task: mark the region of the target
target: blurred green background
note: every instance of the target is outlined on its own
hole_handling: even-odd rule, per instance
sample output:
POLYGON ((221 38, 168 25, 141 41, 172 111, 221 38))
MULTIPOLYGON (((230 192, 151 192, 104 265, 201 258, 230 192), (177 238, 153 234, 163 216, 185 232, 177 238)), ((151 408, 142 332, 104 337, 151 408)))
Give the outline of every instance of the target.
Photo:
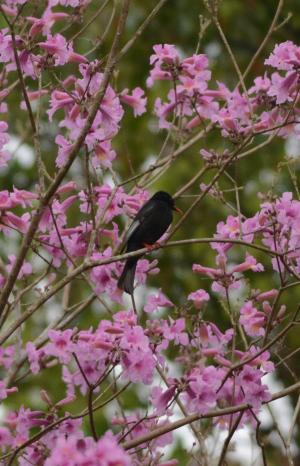
MULTIPOLYGON (((139 86, 146 89, 149 111, 140 118, 135 119, 130 110, 126 112, 119 135, 114 139, 114 147, 118 155, 113 167, 123 181, 145 168, 160 151, 166 136, 165 131, 158 131, 157 120, 151 110, 155 98, 166 91, 165 83, 156 83, 153 89, 147 90, 145 82, 149 72, 149 59, 154 43, 174 43, 185 56, 193 54, 198 44, 200 15, 207 19, 208 15, 201 1, 189 0, 169 0, 120 63, 114 77, 114 84, 118 90, 139 86)), ((241 212, 246 216, 252 216, 257 211, 260 201, 257 194, 271 192, 276 195, 293 189, 291 174, 298 178, 300 149, 295 142, 275 138, 271 144, 228 170, 229 174, 240 188, 239 195, 241 212), (293 149, 295 158, 287 158, 293 149)), ((264 38, 274 15, 277 5, 277 1, 245 0, 224 0, 220 5, 220 21, 242 72, 246 69, 249 62, 264 38)), ((203 244, 169 249, 154 255, 159 258, 160 274, 149 278, 148 285, 161 289, 177 306, 186 305, 186 295, 200 287, 209 290, 210 282, 191 272, 192 263, 198 262, 207 266, 214 266, 215 254, 203 244)), ((10 165, 8 170, 0 173, 0 189, 10 189, 14 186, 30 190, 37 184, 35 165, 25 164, 21 152, 26 150, 26 143, 31 147, 30 126, 25 112, 19 110, 20 96, 19 91, 10 94, 8 120, 10 133, 20 138, 19 156, 10 165)), ((202 148, 220 150, 233 147, 229 140, 224 140, 218 131, 213 132, 184 152, 158 182, 149 187, 152 192, 160 188, 173 194, 198 171, 203 163, 198 151, 202 148)), ((233 213, 224 203, 207 196, 177 233, 175 239, 209 237, 215 233, 217 223, 233 213)), ((273 33, 246 80, 246 85, 250 87, 255 76, 265 74, 264 60, 270 53, 276 43, 289 40, 300 44, 300 15, 299 0, 286 0, 278 20, 285 23, 273 33)), ((201 41, 199 52, 208 54, 212 71, 212 86, 217 81, 222 81, 232 90, 237 82, 236 73, 214 25, 210 23, 201 41)), ((35 377, 30 376, 23 379, 20 393, 11 398, 10 408, 21 404, 30 405, 34 408, 42 407, 38 390, 45 387, 55 400, 63 396, 64 386, 59 383, 58 368, 54 367, 35 377)), ((109 3, 102 14, 75 43, 77 51, 84 53, 94 46, 103 33, 111 15, 112 7, 109 3)), ((44 118, 41 123, 42 149, 45 162, 50 172, 54 169, 56 150, 54 139, 57 132, 56 122, 51 125, 44 118)), ((129 17, 123 43, 127 41, 157 2, 150 0, 134 0, 131 5, 129 17)), ((264 273, 251 275, 251 287, 267 290, 278 285, 278 278, 273 272, 269 260, 259 254, 254 254, 267 267, 264 273)), ((265 430, 269 465, 287 465, 275 432, 276 442, 271 439, 270 431, 275 431, 274 424, 265 430)), ((223 329, 229 328, 229 321, 216 296, 208 307, 205 318, 213 320, 223 329)), ((294 382, 291 372, 299 379, 300 369, 297 355, 287 361, 288 367, 281 366, 276 375, 285 386, 294 382)), ((97 324, 103 310, 96 304, 79 317, 73 324, 83 329, 97 324)), ((72 37, 93 15, 99 6, 99 1, 93 1, 82 18, 78 15, 78 21, 66 30, 66 37, 72 37)), ((124 408, 146 407, 146 399, 138 395, 134 388, 121 397, 124 408)), ((24 330, 27 337, 37 336, 45 324, 45 315, 34 317, 24 330)), ((101 58, 108 52, 116 22, 114 17, 111 28, 102 44, 88 58, 101 58)), ((276 348, 281 355, 287 354, 298 346, 299 332, 293 331, 283 346, 276 348)), ((175 447, 180 466, 188 464, 189 455, 180 439, 175 447)), ((296 287, 284 298, 289 310, 294 308, 300 297, 300 290, 296 287)), ((43 8, 44 2, 31 1, 23 13, 38 16, 43 8)), ((107 427, 111 413, 97 414, 98 433, 104 432, 107 427)), ((88 293, 83 282, 72 289, 72 300, 76 302, 88 293)), ((76 162, 71 172, 71 177, 80 183, 84 183, 80 162, 76 162)), ((243 259, 245 252, 244 248, 235 247, 232 251, 232 259, 238 261, 243 259)), ((185 211, 193 199, 187 197, 178 200, 178 205, 185 211)), ((227 202, 236 208, 235 192, 227 192, 225 196, 227 202)), ((233 186, 227 177, 223 177, 218 185, 224 190, 233 186)), ((50 72, 44 79, 43 84, 51 88, 53 77, 50 72)), ((71 408, 77 412, 86 405, 84 398, 71 408)), ((67 76, 73 70, 71 66, 58 73, 60 78, 67 76)), ((199 194, 198 182, 186 194, 199 194)), ((51 312, 51 306, 57 311, 58 300, 48 306, 46 312, 51 312)), ((0 254, 8 246, 0 238, 0 254)), ((173 149, 172 138, 166 148, 166 153, 173 149)), ((208 182, 212 176, 210 172, 201 182, 208 182)), ((300 463, 300 456, 296 454, 295 465, 300 463)), ((300 449, 300 439, 298 435, 296 441, 300 449)), ((55 29, 61 30, 61 22, 55 29)), ((126 185, 127 191, 134 185, 126 185)))

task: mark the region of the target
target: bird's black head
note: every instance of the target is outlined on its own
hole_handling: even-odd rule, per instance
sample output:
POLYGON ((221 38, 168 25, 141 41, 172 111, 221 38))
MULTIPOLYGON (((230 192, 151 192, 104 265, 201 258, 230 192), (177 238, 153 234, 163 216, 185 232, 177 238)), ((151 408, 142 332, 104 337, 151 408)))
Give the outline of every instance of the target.
POLYGON ((183 214, 182 210, 175 206, 175 202, 171 195, 168 193, 163 191, 159 191, 155 193, 151 199, 156 200, 158 200, 164 202, 173 210, 181 214, 183 214))
POLYGON ((174 208, 175 204, 174 200, 170 194, 166 192, 162 191, 159 191, 155 193, 152 198, 154 200, 158 200, 166 203, 172 209, 174 208))

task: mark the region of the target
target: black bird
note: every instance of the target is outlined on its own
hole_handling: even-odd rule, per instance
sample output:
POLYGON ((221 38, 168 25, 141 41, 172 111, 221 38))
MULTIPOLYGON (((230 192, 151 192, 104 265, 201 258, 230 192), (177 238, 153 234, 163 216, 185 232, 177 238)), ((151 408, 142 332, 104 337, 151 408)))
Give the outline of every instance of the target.
MULTIPOLYGON (((130 252, 152 245, 158 241, 168 228, 173 219, 173 210, 180 212, 182 211, 175 206, 174 200, 168 192, 158 191, 141 207, 129 228, 125 238, 125 242, 126 252, 130 252)), ((118 287, 133 296, 135 270, 138 261, 142 256, 136 257, 128 258, 126 262, 122 273, 118 281, 118 287)))

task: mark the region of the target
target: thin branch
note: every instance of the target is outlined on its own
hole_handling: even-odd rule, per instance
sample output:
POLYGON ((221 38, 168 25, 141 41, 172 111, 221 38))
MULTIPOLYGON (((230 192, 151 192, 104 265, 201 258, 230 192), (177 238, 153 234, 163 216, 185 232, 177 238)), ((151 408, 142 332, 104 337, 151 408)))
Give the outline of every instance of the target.
POLYGON ((12 24, 8 21, 6 16, 2 7, 0 5, 0 10, 6 21, 9 27, 11 35, 13 47, 13 51, 16 65, 20 84, 28 113, 32 129, 34 136, 36 133, 36 126, 30 102, 27 94, 26 87, 20 62, 19 58, 18 53, 15 35, 14 28, 12 24))
POLYGON ((284 0, 279 0, 273 19, 269 28, 266 35, 251 60, 243 74, 243 79, 245 79, 249 73, 257 59, 260 54, 268 42, 270 37, 275 29, 276 24, 277 22, 284 3, 284 0))
POLYGON ((221 384, 218 389, 217 392, 221 391, 220 390, 224 385, 230 376, 237 370, 243 367, 244 365, 249 363, 253 361, 262 354, 266 351, 284 336, 295 324, 295 322, 290 322, 289 324, 270 341, 266 344, 258 351, 247 358, 246 358, 240 362, 235 364, 230 368, 225 376, 222 381, 221 384))
MULTIPOLYGON (((249 109, 250 114, 252 114, 252 109, 247 90, 242 73, 241 73, 240 69, 233 52, 227 39, 218 19, 217 15, 213 12, 211 12, 212 21, 213 21, 218 31, 227 51, 231 60, 235 70, 239 79, 239 84, 241 84, 249 109)), ((203 0, 205 4, 206 6, 207 4, 207 0, 203 0)), ((209 11, 210 11, 210 7, 207 7, 209 11)))
POLYGON ((42 198, 23 240, 20 250, 8 279, 3 288, 0 299, 0 316, 3 311, 23 263, 45 209, 60 185, 79 152, 92 125, 97 114, 100 105, 103 99, 114 69, 116 64, 116 56, 119 45, 121 35, 125 27, 126 20, 128 13, 130 0, 124 0, 118 23, 117 30, 115 34, 99 90, 96 95, 92 106, 87 117, 84 125, 70 153, 67 161, 64 166, 60 168, 53 182, 50 186, 45 194, 42 198))
MULTIPOLYGON (((198 442, 200 447, 203 462, 203 466, 207 465, 207 452, 205 442, 203 437, 200 431, 198 431, 196 427, 192 422, 189 426, 198 442)), ((166 376, 164 372, 162 367, 160 366, 158 362, 157 361, 156 368, 156 369, 162 379, 167 387, 169 387, 169 384, 166 376)), ((188 416, 188 413, 184 405, 181 401, 178 395, 175 399, 175 401, 183 415, 186 417, 188 416)))
POLYGON ((218 466, 223 466, 226 454, 231 440, 238 427, 244 413, 244 411, 241 411, 237 418, 228 435, 226 439, 225 440, 222 450, 218 464, 218 466))
POLYGON ((116 58, 118 62, 128 51, 132 46, 134 43, 141 35, 155 16, 168 0, 160 0, 156 6, 153 9, 148 16, 139 27, 132 37, 131 38, 122 48, 118 54, 116 58))
MULTIPOLYGON (((105 265, 124 260, 131 257, 135 257, 140 255, 149 254, 149 251, 146 247, 139 250, 118 255, 108 258, 94 261, 90 259, 84 262, 73 270, 43 295, 38 302, 25 311, 19 319, 12 323, 10 327, 6 331, 0 338, 0 345, 4 343, 14 332, 18 327, 30 317, 47 301, 71 281, 79 275, 88 270, 98 266, 105 265)), ((213 242, 218 243, 228 243, 246 246, 260 251, 272 256, 281 255, 281 254, 259 245, 248 243, 245 241, 229 239, 203 238, 198 239, 192 239, 177 241, 173 241, 162 245, 160 244, 157 249, 173 247, 176 247, 180 245, 201 244, 205 244, 213 242)))
POLYGON ((92 17, 82 28, 69 39, 70 42, 73 41, 87 30, 91 24, 95 21, 105 8, 109 2, 111 0, 105 0, 100 7, 92 17))
POLYGON ((300 409, 300 396, 299 394, 295 410, 294 411, 292 420, 290 428, 288 434, 286 442, 288 448, 290 448, 292 440, 293 434, 299 413, 300 409))
MULTIPOLYGON (((218 417, 239 412, 244 411, 251 408, 251 405, 247 404, 241 404, 235 406, 222 409, 217 409, 202 415, 196 413, 188 416, 182 419, 164 425, 155 429, 150 432, 125 443, 121 446, 126 450, 130 450, 134 448, 150 441, 162 435, 175 430, 198 420, 218 417)), ((267 404, 273 401, 283 397, 287 396, 296 391, 300 391, 300 381, 276 393, 272 396, 271 400, 267 402, 263 402, 262 404, 267 404)))

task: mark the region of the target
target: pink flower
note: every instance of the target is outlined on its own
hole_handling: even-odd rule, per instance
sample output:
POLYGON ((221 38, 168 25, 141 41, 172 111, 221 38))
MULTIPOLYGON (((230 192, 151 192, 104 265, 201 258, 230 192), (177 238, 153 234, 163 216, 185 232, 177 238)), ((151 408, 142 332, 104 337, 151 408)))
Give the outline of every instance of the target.
POLYGON ((13 205, 10 197, 10 193, 6 190, 4 191, 0 191, 0 209, 2 210, 11 208, 13 205))
POLYGON ((178 464, 178 460, 174 459, 170 459, 172 460, 165 461, 162 463, 160 463, 160 466, 177 466, 178 464))
POLYGON ((6 398, 11 393, 17 392, 18 391, 17 387, 15 387, 7 388, 4 382, 0 380, 0 401, 1 401, 6 398))
POLYGON ((188 335, 185 331, 184 333, 185 327, 185 319, 181 318, 174 320, 170 318, 170 325, 166 322, 164 323, 163 330, 163 334, 166 340, 170 341, 174 341, 175 344, 182 345, 184 346, 188 344, 189 340, 188 335))
POLYGON ((264 326, 266 319, 265 315, 261 312, 260 312, 253 306, 252 301, 247 301, 242 307, 240 311, 240 317, 239 322, 244 328, 247 334, 252 337, 264 336, 265 332, 264 326))
POLYGON ((192 412, 196 412, 200 414, 203 414, 215 406, 219 395, 218 395, 217 391, 220 385, 223 375, 223 371, 212 366, 206 366, 208 367, 197 368, 193 369, 188 377, 187 381, 188 385, 185 393, 185 397, 188 405, 188 409, 192 412))
POLYGON ((9 139, 8 135, 6 132, 8 128, 8 126, 6 122, 2 121, 0 123, 0 168, 6 166, 8 161, 11 157, 10 153, 7 151, 3 149, 4 145, 8 143, 9 139))
POLYGON ((98 462, 108 466, 112 465, 121 466, 131 466, 132 462, 130 456, 118 445, 117 441, 111 432, 107 432, 97 443, 94 455, 98 462))
POLYGON ((193 264, 192 270, 197 273, 206 275, 210 278, 218 278, 223 275, 223 271, 220 269, 216 269, 208 267, 203 266, 199 264, 193 264))
POLYGON ((67 93, 58 90, 54 90, 51 95, 50 104, 50 109, 46 112, 49 116, 49 120, 52 121, 53 117, 53 116, 59 109, 63 109, 67 111, 72 109, 75 102, 74 98, 67 93))
POLYGON ((11 6, 14 6, 19 4, 20 5, 24 4, 27 0, 6 0, 6 3, 11 6))
POLYGON ((26 346, 26 350, 28 357, 28 358, 30 365, 30 369, 33 374, 37 374, 40 370, 40 362, 42 355, 43 357, 44 351, 42 350, 37 350, 32 342, 27 342, 26 346))
POLYGON ((283 78, 277 73, 272 73, 272 83, 268 92, 268 95, 276 97, 276 104, 281 104, 287 102, 291 102, 293 99, 293 91, 295 91, 295 85, 297 84, 298 76, 298 71, 292 71, 283 78))
POLYGON ((172 79, 172 73, 168 70, 171 70, 171 66, 176 64, 179 60, 179 55, 174 45, 168 44, 158 44, 153 46, 153 49, 155 53, 150 56, 150 64, 155 66, 150 72, 150 76, 147 80, 147 86, 152 87, 155 80, 168 80, 172 79))
MULTIPOLYGON (((2 347, 0 349, 0 366, 2 366, 7 369, 11 366, 14 360, 15 350, 15 346, 11 345, 12 346, 2 347)), ((3 286, 3 285, 4 284, 0 285, 3 286)))
POLYGON ((73 144, 71 143, 67 140, 61 135, 57 135, 55 139, 55 143, 59 146, 58 155, 56 159, 56 164, 58 168, 60 168, 65 165, 68 159, 69 155, 73 148, 73 144))
POLYGON ((48 334, 50 341, 44 348, 45 354, 50 356, 57 357, 61 363, 67 363, 71 360, 73 348, 72 338, 73 334, 73 330, 69 329, 62 331, 51 330, 50 329, 48 334))
MULTIPOLYGON (((210 151, 207 150, 203 148, 199 152, 201 156, 202 156, 205 161, 209 162, 213 162, 218 158, 218 154, 215 152, 210 150, 210 151)), ((201 183, 200 187, 202 191, 204 191, 206 187, 206 184, 202 183, 201 183), (204 189, 202 189, 202 184, 204 187, 204 189)))
POLYGON ((55 6, 59 4, 63 6, 67 7, 69 6, 74 8, 79 7, 85 7, 92 1, 90 0, 49 0, 49 4, 52 6, 55 6))
POLYGON ((60 194, 68 192, 73 190, 77 190, 77 183, 75 181, 71 181, 62 185, 58 188, 57 193, 60 194))
POLYGON ((86 63, 87 59, 79 54, 73 52, 73 47, 71 42, 67 42, 65 38, 60 34, 58 33, 53 36, 50 34, 48 34, 46 42, 40 42, 37 44, 49 54, 53 56, 55 60, 55 65, 63 65, 68 62, 86 63))
POLYGON ((201 289, 198 289, 198 290, 189 294, 187 299, 193 301, 194 307, 197 309, 201 309, 205 303, 209 301, 210 298, 208 294, 205 290, 201 289))
POLYGON ((158 416, 159 415, 165 414, 166 410, 167 407, 169 403, 174 397, 176 390, 176 383, 172 383, 169 388, 163 392, 163 390, 159 387, 154 387, 151 392, 151 395, 152 403, 155 408, 155 412, 158 416))
POLYGON ((13 445, 13 443, 14 439, 12 434, 11 433, 8 428, 4 427, 0 427, 0 447, 2 451, 4 451, 9 447, 13 445))
MULTIPOLYGON (((11 227, 18 230, 24 234, 27 230, 29 225, 30 219, 30 215, 28 212, 24 214, 20 217, 11 212, 7 211, 2 217, 2 221, 9 227, 11 227)), ((0 228, 1 230, 1 226, 0 224, 0 228)))
POLYGON ((206 80, 210 79, 210 71, 207 70, 209 64, 208 57, 204 54, 199 54, 197 55, 195 54, 190 57, 187 58, 182 61, 181 66, 185 73, 189 76, 195 77, 196 76, 202 79, 202 80, 206 80))
POLYGON ((136 349, 132 349, 129 351, 124 351, 122 354, 121 362, 124 372, 124 377, 128 378, 133 383, 141 382, 147 385, 152 382, 155 368, 156 362, 151 351, 139 351, 136 349))
POLYGON ((262 301, 269 300, 274 298, 278 295, 279 291, 277 289, 274 289, 264 292, 258 294, 255 298, 258 301, 262 301))
POLYGON ((262 77, 263 76, 260 76, 254 79, 254 84, 248 91, 248 93, 249 95, 254 94, 265 93, 269 90, 271 82, 267 75, 266 74, 262 77))
MULTIPOLYGON (((96 284, 96 288, 97 292, 102 293, 105 291, 110 293, 116 290, 117 286, 117 281, 115 278, 117 267, 115 263, 110 264, 97 266, 93 268, 90 274, 92 281, 96 284)), ((95 253, 91 256, 93 260, 99 260, 111 257, 112 255, 112 248, 108 247, 101 253, 95 253)))
POLYGON ((145 352, 149 351, 149 341, 148 337, 144 333, 143 327, 137 326, 133 327, 135 328, 126 328, 122 337, 120 341, 120 347, 125 350, 130 349, 137 351, 137 352, 141 351, 145 352))
POLYGON ((255 272, 260 272, 264 271, 264 268, 262 264, 258 263, 254 257, 247 253, 246 254, 246 258, 245 262, 233 267, 231 273, 242 272, 249 270, 251 270, 255 272))
MULTIPOLYGON (((21 279, 25 277, 23 276, 31 275, 32 273, 32 265, 29 263, 24 261, 22 266, 20 270, 18 275, 18 279, 21 279)), ((6 266, 8 273, 10 273, 13 267, 16 260, 16 256, 14 255, 10 255, 8 256, 10 263, 6 266)))
POLYGON ((131 216, 135 215, 142 206, 149 198, 150 197, 148 192, 142 189, 137 189, 134 195, 126 195, 124 192, 123 203, 123 207, 124 211, 127 215, 131 216))
MULTIPOLYGON (((274 371, 275 369, 274 363, 270 361, 271 355, 268 351, 264 351, 263 353, 253 359, 249 364, 249 365, 254 366, 256 366, 261 369, 265 373, 270 373, 274 371)), ((249 351, 244 353, 240 352, 239 356, 241 360, 242 361, 246 359, 250 356, 251 357, 253 357, 260 352, 261 348, 255 347, 256 346, 251 346, 249 350, 249 351)))
POLYGON ((248 403, 254 408, 260 408, 262 402, 266 402, 271 399, 271 395, 269 391, 267 386, 262 384, 261 380, 263 375, 262 371, 259 370, 248 365, 245 365, 241 371, 237 378, 237 384, 242 388, 244 396, 244 402, 248 403))
POLYGON ((232 276, 230 277, 225 277, 223 282, 222 280, 218 281, 214 281, 211 288, 215 293, 219 293, 220 294, 224 297, 226 296, 226 290, 229 292, 236 290, 240 288, 242 284, 241 280, 236 279, 232 276))
POLYGON ((38 195, 34 193, 24 190, 20 190, 14 187, 12 192, 10 196, 11 200, 14 205, 15 206, 19 205, 23 207, 24 208, 33 206, 32 205, 32 201, 38 199, 38 195))
POLYGON ((173 64, 179 57, 179 55, 174 44, 158 44, 153 46, 153 49, 155 53, 150 56, 150 64, 163 63, 173 64))
POLYGON ((69 15, 64 12, 52 12, 51 7, 48 7, 43 14, 42 18, 28 17, 26 18, 32 25, 29 32, 29 37, 33 38, 40 33, 44 35, 49 34, 52 27, 56 21, 62 20, 66 20, 69 15))
POLYGON ((294 66, 299 67, 300 61, 300 48, 290 41, 286 41, 279 44, 276 44, 274 49, 269 58, 265 60, 265 64, 271 66, 280 70, 285 70, 285 71, 293 69, 294 66))
POLYGON ((102 167, 106 168, 110 168, 112 166, 112 162, 116 157, 116 153, 111 147, 111 142, 109 139, 108 141, 104 141, 98 144, 94 147, 94 154, 95 154, 92 158, 92 163, 95 168, 102 167))
POLYGON ((199 326, 199 329, 194 332, 194 337, 192 340, 192 346, 201 350, 202 354, 206 356, 219 357, 225 354, 227 347, 228 343, 232 340, 233 334, 233 329, 229 329, 223 334, 217 326, 213 323, 205 324, 204 323, 199 326))
POLYGON ((144 95, 144 90, 139 87, 136 87, 136 88, 132 90, 132 95, 129 95, 129 93, 128 89, 124 89, 120 95, 120 101, 132 107, 134 111, 134 117, 139 116, 146 112, 146 107, 147 99, 144 95))
POLYGON ((149 295, 147 298, 147 303, 144 307, 144 311, 148 313, 152 313, 160 307, 172 307, 174 306, 172 302, 160 291, 162 290, 158 290, 158 293, 155 295, 149 295))

